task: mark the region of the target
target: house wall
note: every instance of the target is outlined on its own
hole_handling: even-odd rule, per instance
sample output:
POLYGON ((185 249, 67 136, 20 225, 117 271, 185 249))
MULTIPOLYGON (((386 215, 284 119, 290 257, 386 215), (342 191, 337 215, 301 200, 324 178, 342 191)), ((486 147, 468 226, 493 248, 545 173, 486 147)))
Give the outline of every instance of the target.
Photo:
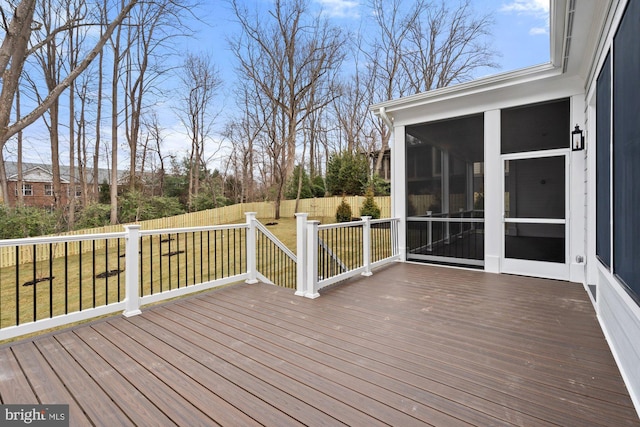
MULTIPOLYGON (((25 181, 24 184, 30 184, 32 187, 32 195, 26 195, 23 197, 24 205, 30 207, 48 208, 55 206, 55 197, 46 195, 44 186, 51 183, 39 182, 33 182, 25 181)), ((17 201, 16 188, 18 187, 17 182, 13 181, 8 183, 9 199, 10 206, 15 206, 17 201)), ((68 184, 62 183, 62 204, 65 205, 68 203, 67 191, 68 193, 68 184)), ((17 191, 22 191, 21 188, 17 191)))
MULTIPOLYGON (((585 238, 587 262, 585 285, 596 286, 595 305, 599 321, 619 367, 637 411, 640 416, 640 306, 632 299, 609 269, 603 266, 596 256, 596 206, 598 202, 596 195, 596 151, 595 147, 596 123, 596 82, 606 57, 613 44, 613 39, 629 0, 615 0, 610 2, 609 12, 605 20, 605 26, 601 40, 594 52, 589 74, 586 84, 587 92, 583 102, 588 106, 585 110, 584 117, 588 124, 587 143, 587 157, 585 163, 587 214, 585 220, 585 228, 590 231, 585 238)), ((612 214, 612 220, 616 221, 612 214)))
POLYGON ((640 308, 620 286, 607 270, 598 265, 596 309, 601 326, 624 379, 631 397, 640 416, 640 308))

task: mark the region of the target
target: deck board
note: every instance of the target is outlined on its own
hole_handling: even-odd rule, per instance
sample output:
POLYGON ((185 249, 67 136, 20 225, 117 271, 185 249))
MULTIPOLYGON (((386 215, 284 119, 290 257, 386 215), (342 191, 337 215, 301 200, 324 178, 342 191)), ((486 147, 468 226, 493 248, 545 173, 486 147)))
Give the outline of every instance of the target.
POLYGON ((145 309, 141 315, 128 318, 118 316, 0 347, 0 402, 5 403, 70 403, 71 425, 270 425, 321 425, 546 426, 640 426, 640 422, 597 321, 592 304, 581 284, 411 264, 397 264, 374 272, 372 277, 354 279, 321 292, 322 296, 314 300, 294 296, 292 290, 263 284, 241 284, 145 309))
POLYGON ((22 402, 36 402, 37 398, 34 393, 30 385, 13 353, 9 347, 0 350, 0 401, 4 404, 16 404, 22 402))
MULTIPOLYGON (((499 424, 497 419, 484 415, 498 409, 489 402, 476 403, 476 408, 467 408, 464 403, 469 397, 464 391, 456 399, 452 399, 452 390, 447 386, 424 378, 420 381, 415 381, 419 372, 399 369, 383 363, 367 364, 362 354, 366 354, 366 361, 376 356, 370 348, 359 354, 343 350, 347 343, 341 348, 325 344, 317 338, 306 337, 301 342, 290 335, 289 330, 295 330, 295 324, 304 324, 303 320, 296 321, 284 328, 270 323, 269 316, 257 316, 253 321, 247 320, 250 326, 259 330, 262 337, 271 335, 270 341, 294 351, 306 360, 312 360, 320 368, 326 369, 330 367, 337 371, 335 381, 342 381, 352 386, 362 378, 367 378, 367 383, 362 385, 368 394, 387 404, 393 404, 393 399, 375 390, 377 386, 393 392, 405 406, 409 404, 414 416, 426 422, 434 422, 440 425, 453 425, 456 421, 443 415, 454 412, 457 418, 476 425, 499 424), (442 395, 448 393, 449 398, 443 398, 442 395)), ((233 316, 233 312, 226 312, 220 308, 220 301, 216 300, 216 312, 225 313, 229 316, 233 316)), ((330 341, 340 339, 339 334, 332 334, 329 330, 330 341)), ((249 317, 249 313, 244 313, 242 309, 238 309, 240 316, 244 316, 245 320, 249 317)), ((305 331, 302 327, 298 336, 305 336, 305 331)), ((385 360, 384 355, 379 355, 379 360, 385 360)), ((310 326, 311 331, 318 329, 310 326)), ((399 368, 404 368, 400 362, 399 368)))
MULTIPOLYGON (((258 351, 262 352, 259 357, 269 364, 275 364, 280 360, 290 360, 292 365, 281 365, 278 370, 283 375, 294 376, 308 384, 313 384, 313 388, 327 396, 332 396, 352 407, 359 408, 366 408, 366 413, 389 425, 417 425, 415 418, 424 422, 448 423, 446 425, 456 425, 459 421, 446 414, 427 407, 416 401, 405 399, 394 393, 389 392, 369 375, 366 381, 351 374, 348 369, 341 371, 335 369, 335 364, 326 361, 327 355, 318 355, 313 350, 303 355, 291 340, 281 339, 264 328, 267 324, 257 324, 246 317, 247 322, 243 324, 241 320, 234 320, 234 314, 242 319, 243 314, 226 311, 220 307, 216 307, 215 312, 222 315, 223 319, 214 325, 216 329, 251 346, 243 355, 247 357, 253 356, 258 351), (259 331, 259 339, 241 330, 246 324, 255 331, 259 331), (410 417, 401 416, 398 411, 405 413, 410 417)), ((200 307, 191 305, 195 313, 191 316, 192 322, 207 315, 211 311, 204 305, 200 307)), ((335 403, 329 403, 327 410, 333 410, 335 403)), ((357 417, 362 421, 365 413, 357 417)))
POLYGON ((89 422, 83 410, 75 403, 75 399, 69 392, 66 386, 54 370, 49 365, 45 355, 41 354, 32 342, 27 342, 13 347, 12 350, 21 367, 22 371, 29 382, 38 401, 29 403, 52 404, 61 404, 70 403, 69 414, 70 419, 78 420, 80 424, 88 425, 89 422))
POLYGON ((63 347, 51 336, 35 343, 41 353, 46 355, 47 361, 59 377, 64 378, 64 385, 74 397, 79 407, 92 419, 99 419, 104 423, 116 426, 130 422, 129 418, 122 411, 100 387, 94 380, 88 378, 82 373, 83 369, 76 361, 72 359, 63 347), (91 390, 90 394, 84 391, 91 390))
MULTIPOLYGON (((487 371, 488 364, 475 362, 473 352, 467 360, 461 360, 457 355, 453 356, 455 349, 449 348, 445 351, 435 351, 436 358, 427 359, 422 353, 425 348, 429 348, 429 353, 434 353, 433 343, 426 342, 418 346, 414 343, 404 342, 381 342, 380 338, 368 332, 370 330, 380 330, 370 323, 356 324, 350 315, 350 330, 359 329, 358 335, 351 335, 332 330, 335 326, 322 326, 320 321, 324 318, 319 317, 317 322, 305 314, 307 323, 314 326, 309 326, 313 332, 318 331, 331 335, 328 342, 338 343, 341 349, 351 349, 351 358, 363 355, 370 357, 377 357, 379 361, 388 361, 392 358, 394 366, 401 367, 414 375, 418 373, 428 372, 428 378, 422 378, 423 382, 435 376, 444 384, 451 383, 452 376, 460 376, 458 388, 462 390, 478 389, 478 395, 482 395, 483 390, 488 386, 487 382, 491 379, 495 390, 501 390, 513 385, 505 381, 501 385, 499 381, 510 371, 504 369, 487 371), (468 381, 478 377, 476 387, 468 381), (394 349, 401 346, 403 350, 398 354, 394 349), (414 353, 407 353, 414 349, 414 353), (433 372, 436 368, 440 372, 433 372), (367 335, 364 339, 363 334, 367 335)), ((529 411, 533 404, 530 393, 539 393, 540 387, 529 387, 524 389, 520 403, 522 407, 529 411)), ((563 410, 566 406, 560 405, 560 420, 564 423, 574 420, 576 409, 563 410)), ((301 319, 290 318, 292 325, 288 327, 303 335, 305 334, 304 328, 297 328, 293 325, 303 323, 301 319)), ((519 383, 538 380, 533 374, 528 377, 516 379, 519 383)), ((543 394, 539 400, 548 406, 550 396, 543 394)), ((329 313, 332 320, 339 321, 341 313, 329 313)), ((599 405, 600 401, 586 400, 585 405, 599 405)), ((539 410, 546 410, 549 417, 551 408, 540 405, 539 410)), ((607 402, 601 407, 614 411, 618 409, 612 409, 607 402)), ((520 365, 513 368, 521 376, 522 371, 520 365)), ((592 410, 588 410, 590 419, 600 414, 591 415, 592 410)), ((327 351, 333 353, 341 350, 334 348, 327 351)), ((603 424, 606 425, 607 418, 603 416, 603 424)), ((280 314, 276 317, 281 319, 284 314, 280 314)), ((512 414, 505 415, 510 419, 512 414)), ((458 345, 465 346, 461 341, 458 345)), ((519 401, 514 398, 514 404, 519 401)), ((580 400, 579 394, 575 399, 580 400)), ((216 303, 223 298, 216 299, 216 303)), ((281 307, 286 311, 288 307, 281 307)), ((302 313, 309 312, 302 309, 302 313)), ((224 295, 229 298, 229 293, 224 295)), ((254 304, 255 300, 249 303, 254 304)))
MULTIPOLYGON (((104 360, 73 332, 56 334, 55 338, 78 364, 82 366, 87 384, 94 380, 101 388, 131 421, 129 425, 143 425, 150 420, 156 420, 159 425, 175 425, 157 406, 129 382, 113 367, 104 360)), ((83 391, 91 398, 98 397, 94 394, 95 388, 87 388, 83 391)), ((98 420, 94 420, 95 425, 108 425, 98 420)))

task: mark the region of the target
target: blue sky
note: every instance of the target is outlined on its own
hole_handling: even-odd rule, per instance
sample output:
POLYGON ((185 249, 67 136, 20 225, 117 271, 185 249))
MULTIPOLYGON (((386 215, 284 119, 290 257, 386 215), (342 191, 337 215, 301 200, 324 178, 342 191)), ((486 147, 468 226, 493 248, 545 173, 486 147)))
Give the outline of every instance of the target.
POLYGON ((480 10, 488 10, 493 15, 495 22, 493 33, 493 43, 495 48, 502 56, 497 60, 501 67, 499 71, 508 71, 549 62, 550 58, 549 17, 549 0, 513 0, 507 1, 485 0, 473 0, 480 10))
MULTIPOLYGON (((492 35, 488 41, 498 55, 494 60, 500 67, 479 69, 474 77, 480 77, 514 70, 549 62, 550 58, 549 19, 549 0, 471 0, 472 8, 480 14, 488 14, 493 18, 492 35)), ((203 4, 198 13, 203 23, 198 24, 195 39, 185 40, 185 49, 195 53, 202 52, 210 53, 221 72, 224 83, 224 99, 219 100, 225 111, 233 111, 232 87, 235 76, 234 66, 235 60, 229 49, 227 40, 237 28, 227 2, 223 1, 212 1, 203 4)), ((335 25, 342 26, 351 31, 357 31, 366 19, 366 0, 311 0, 317 7, 322 8, 335 25)), ((247 5, 250 9, 260 8, 266 9, 272 0, 239 0, 247 5)), ((175 147, 179 147, 179 137, 177 129, 174 135, 177 139, 169 138, 175 147)), ((457 0, 445 0, 452 3, 457 0)), ((411 0, 404 0, 408 5, 411 0)), ((226 120, 222 116, 219 121, 226 120)))
MULTIPOLYGON (((476 78, 549 62, 549 0, 471 0, 472 7, 479 13, 488 14, 493 18, 492 36, 488 41, 499 56, 495 59, 500 68, 477 70, 476 78)), ((180 51, 211 54, 223 80, 223 92, 218 100, 220 111, 232 111, 234 102, 232 96, 235 59, 229 50, 227 40, 237 29, 227 1, 205 0, 199 8, 193 12, 202 22, 193 22, 194 38, 184 39, 180 51)), ((366 0, 311 0, 317 7, 322 8, 335 24, 356 31, 366 19, 366 0)), ((40 121, 25 130, 25 161, 50 163, 48 136, 43 125, 40 121)), ((161 115, 165 129, 165 150, 181 157, 186 154, 185 134, 182 125, 173 112, 171 105, 163 105, 161 115)), ((250 8, 268 6, 272 0, 238 0, 245 2, 250 8)), ((123 169, 128 166, 128 155, 124 152, 118 156, 123 169)), ((223 112, 217 121, 217 128, 221 130, 228 116, 223 112)), ((14 160, 15 156, 10 152, 5 154, 7 160, 14 160)), ((66 165, 68 155, 63 154, 63 161, 66 165)), ((173 85, 170 81, 165 83, 168 89, 173 85)), ((62 140, 61 154, 66 151, 62 140)), ((177 65, 181 62, 181 58, 175 57, 177 65)), ((217 156, 224 156, 224 149, 217 156)), ((121 141, 126 141, 123 134, 121 141)))
MULTIPOLYGON (((493 34, 489 41, 499 55, 496 60, 500 68, 479 70, 476 77, 508 71, 548 62, 550 54, 549 29, 549 0, 471 0, 471 5, 477 13, 490 15, 494 19, 493 34)), ((193 40, 185 41, 186 48, 194 52, 204 51, 212 53, 227 80, 233 79, 233 58, 228 50, 227 37, 235 31, 236 27, 226 1, 212 1, 202 5, 197 14, 209 25, 198 24, 198 32, 193 40)), ((336 25, 355 30, 362 24, 366 13, 366 0, 310 0, 323 9, 336 25)), ((268 0, 245 0, 244 3, 251 7, 264 7, 268 0)), ((456 0, 446 0, 452 3, 456 0)))

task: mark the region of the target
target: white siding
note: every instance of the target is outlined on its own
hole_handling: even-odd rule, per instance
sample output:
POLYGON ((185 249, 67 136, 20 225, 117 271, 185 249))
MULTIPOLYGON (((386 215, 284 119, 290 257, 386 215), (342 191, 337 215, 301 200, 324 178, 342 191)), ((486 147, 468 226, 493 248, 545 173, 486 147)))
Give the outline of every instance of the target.
POLYGON ((604 268, 599 268, 597 293, 598 315, 602 327, 628 388, 636 409, 640 411, 640 307, 632 300, 615 280, 604 268))

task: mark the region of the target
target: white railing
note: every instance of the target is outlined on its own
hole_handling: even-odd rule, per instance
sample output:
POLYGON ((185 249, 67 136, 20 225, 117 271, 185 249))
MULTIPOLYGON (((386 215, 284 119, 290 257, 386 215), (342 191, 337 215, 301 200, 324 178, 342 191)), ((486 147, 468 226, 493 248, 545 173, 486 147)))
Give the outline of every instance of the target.
POLYGON ((297 256, 288 248, 262 224, 258 221, 254 221, 256 228, 256 266, 257 276, 260 281, 271 284, 276 284, 283 287, 295 289, 296 285, 296 272, 297 256))
POLYGON ((311 298, 319 297, 319 289, 359 274, 370 275, 374 267, 399 259, 398 240, 398 219, 372 220, 368 217, 348 223, 320 225, 318 221, 307 221, 308 214, 297 214, 297 255, 289 250, 269 231, 256 220, 255 213, 247 213, 244 224, 150 230, 140 230, 140 225, 127 225, 124 232, 5 240, 0 240, 0 248, 10 248, 16 255, 15 265, 0 269, 0 341, 105 315, 121 312, 126 316, 139 315, 142 306, 204 290, 242 281, 249 283, 260 281, 296 289, 296 294, 311 298))
POLYGON ((123 244, 129 236, 128 232, 85 235, 0 240, 0 248, 10 248, 16 255, 14 266, 0 268, 0 340, 8 339, 27 334, 124 310, 126 303, 120 273, 125 264, 120 255, 125 251, 123 244), (110 278, 109 273, 115 270, 119 272, 110 278), (29 262, 22 260, 29 257, 29 262))
POLYGON ((34 257, 26 263, 19 259, 14 266, 0 268, 0 341, 105 315, 121 312, 126 316, 139 315, 141 306, 168 299, 245 280, 250 283, 257 282, 255 238, 255 215, 248 215, 246 223, 240 224, 140 231, 140 225, 127 225, 124 232, 5 240, 0 240, 0 247, 12 247, 17 254, 34 257), (54 247, 61 244, 62 249, 54 247), (42 258, 43 253, 50 255, 42 258))
POLYGON ((398 230, 399 218, 390 219, 374 220, 366 216, 361 220, 335 224, 322 225, 317 221, 309 221, 306 214, 296 214, 297 220, 298 269, 296 295, 312 298, 318 298, 320 289, 358 275, 372 275, 372 268, 400 259, 398 243, 398 230))

